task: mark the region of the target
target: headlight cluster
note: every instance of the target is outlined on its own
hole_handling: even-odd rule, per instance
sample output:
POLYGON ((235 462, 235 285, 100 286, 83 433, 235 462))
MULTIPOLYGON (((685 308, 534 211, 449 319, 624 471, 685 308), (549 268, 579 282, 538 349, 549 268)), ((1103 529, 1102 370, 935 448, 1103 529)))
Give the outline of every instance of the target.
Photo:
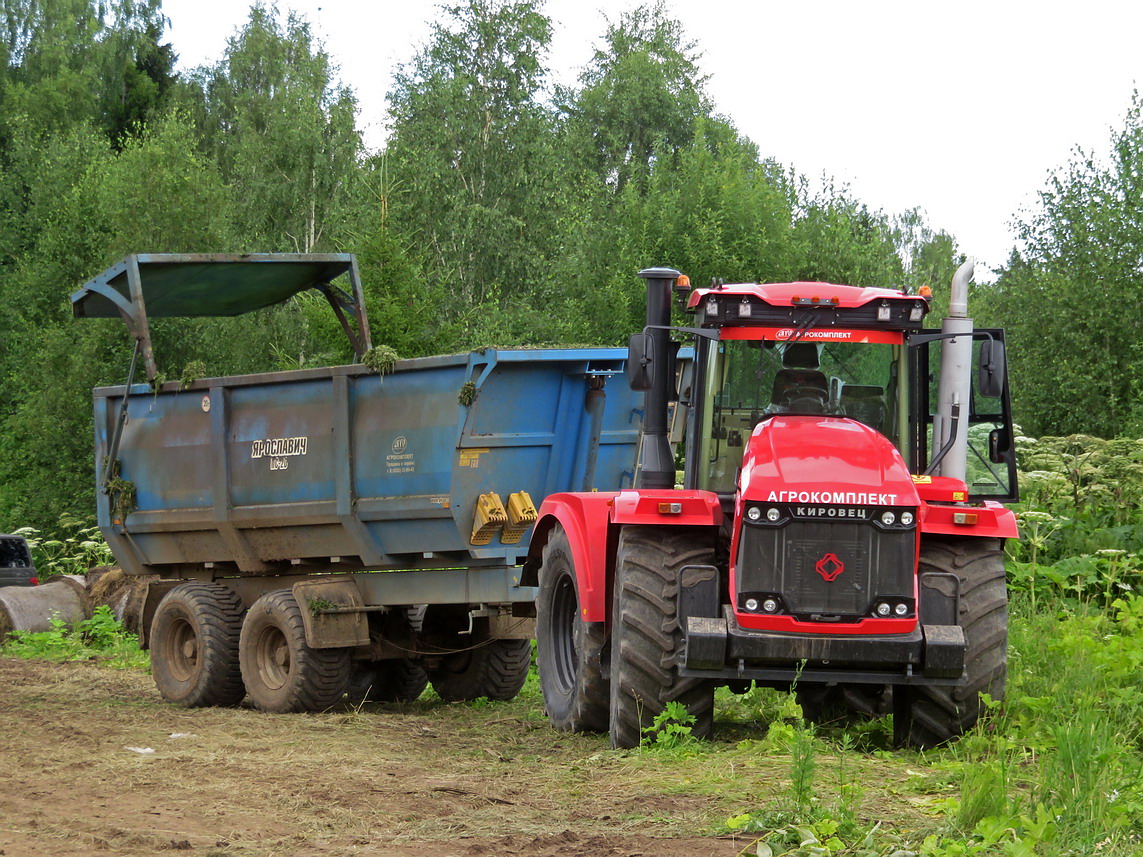
POLYGON ((888 618, 892 617, 903 618, 908 616, 911 611, 911 606, 908 602, 902 601, 878 601, 874 608, 874 615, 880 618, 888 618))

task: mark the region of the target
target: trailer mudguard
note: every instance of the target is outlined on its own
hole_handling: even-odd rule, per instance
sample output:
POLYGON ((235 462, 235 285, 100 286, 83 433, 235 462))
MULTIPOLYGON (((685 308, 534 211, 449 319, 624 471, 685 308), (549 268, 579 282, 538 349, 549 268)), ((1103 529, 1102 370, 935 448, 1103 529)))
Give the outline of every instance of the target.
POLYGON ((523 585, 538 585, 538 572, 544 547, 553 528, 560 525, 567 535, 575 568, 582 620, 588 622, 603 622, 607 620, 608 582, 614 567, 614 555, 618 527, 623 525, 686 526, 722 526, 723 513, 716 494, 706 491, 657 490, 630 490, 618 492, 564 493, 550 495, 542 502, 521 581, 523 585))

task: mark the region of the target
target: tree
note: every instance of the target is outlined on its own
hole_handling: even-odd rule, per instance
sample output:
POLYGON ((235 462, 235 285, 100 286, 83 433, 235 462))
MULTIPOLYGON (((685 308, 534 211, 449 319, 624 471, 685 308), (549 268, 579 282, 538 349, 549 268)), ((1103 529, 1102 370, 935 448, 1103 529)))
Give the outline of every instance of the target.
POLYGON ((799 208, 791 237, 796 247, 795 253, 797 258, 793 279, 842 283, 856 286, 885 287, 901 286, 904 280, 904 267, 896 248, 891 222, 883 212, 870 210, 867 206, 849 195, 848 189, 829 185, 812 195, 803 180, 799 192, 799 208))
POLYGON ((89 121, 116 144, 164 108, 167 94, 174 82, 172 46, 159 44, 164 23, 159 0, 116 0, 106 3, 93 0, 3 0, 3 42, 0 46, 0 138, 12 120, 31 122, 34 127, 54 130, 89 121))
POLYGON ((554 147, 553 116, 539 101, 545 73, 542 61, 552 33, 549 20, 539 11, 539 0, 471 0, 445 9, 426 47, 397 74, 390 94, 392 131, 386 154, 393 192, 388 198, 392 227, 423 249, 432 288, 449 292, 448 319, 458 325, 460 334, 482 327, 480 319, 507 307, 510 300, 525 297, 544 273, 546 261, 554 251, 561 196, 554 147))
POLYGON ((622 15, 618 22, 608 22, 603 47, 597 47, 592 60, 580 77, 580 89, 574 93, 563 93, 564 108, 575 137, 583 141, 585 150, 592 151, 595 171, 619 193, 630 180, 645 186, 654 158, 676 152, 693 141, 695 120, 710 114, 711 105, 702 88, 708 78, 699 72, 695 43, 685 39, 680 21, 668 17, 663 0, 651 5, 642 5, 622 15))
POLYGON ((1107 164, 1078 149, 1069 163, 1051 175, 1035 209, 1016 224, 1023 250, 1015 251, 994 286, 982 295, 995 320, 1009 329, 1015 415, 1027 432, 1051 434, 1090 433, 1109 437, 1143 429, 1143 312, 1143 215, 1137 203, 1143 193, 1143 101, 1136 92, 1122 128, 1114 134, 1107 164))
POLYGON ((334 81, 335 70, 323 48, 314 41, 308 22, 291 11, 283 27, 277 7, 259 2, 252 6, 245 27, 228 41, 224 58, 215 67, 199 70, 195 76, 199 89, 183 89, 182 99, 195 112, 209 153, 245 202, 236 228, 249 249, 310 252, 336 247, 355 229, 359 229, 365 208, 357 176, 362 146, 356 123, 357 102, 351 90, 334 81))
MULTIPOLYGON (((87 517, 93 510, 93 485, 91 387, 123 382, 131 352, 125 326, 115 320, 78 322, 71 319, 66 296, 94 274, 130 252, 204 250, 226 245, 231 239, 229 192, 213 165, 198 153, 194 131, 186 120, 176 116, 156 124, 151 132, 130 139, 118 154, 100 133, 90 129, 52 137, 31 137, 25 146, 45 154, 37 169, 26 174, 33 194, 29 212, 37 226, 28 236, 29 246, 10 263, 1 280, 7 310, 2 320, 0 370, 6 392, 0 414, 0 520, 50 529, 64 512, 87 517)), ((227 350, 265 339, 255 327, 230 338, 197 334, 198 326, 175 328, 159 321, 151 329, 165 369, 181 370, 190 348, 204 344, 214 350, 194 354, 227 372, 238 369, 227 350)))

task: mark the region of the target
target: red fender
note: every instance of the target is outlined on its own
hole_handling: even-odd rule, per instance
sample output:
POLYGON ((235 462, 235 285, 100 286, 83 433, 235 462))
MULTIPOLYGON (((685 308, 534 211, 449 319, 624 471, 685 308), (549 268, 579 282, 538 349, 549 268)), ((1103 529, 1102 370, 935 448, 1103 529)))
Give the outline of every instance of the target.
POLYGON ((530 543, 522 583, 526 585, 536 585, 543 549, 553 528, 558 525, 562 527, 568 538, 577 579, 578 593, 582 619, 587 622, 604 622, 607 617, 608 578, 613 559, 608 548, 609 522, 612 503, 618 492, 594 492, 590 493, 560 493, 549 495, 540 506, 537 523, 530 543))
POLYGON ((956 506, 929 504, 923 507, 921 529, 924 535, 947 535, 971 537, 1008 539, 1019 537, 1014 511, 992 501, 985 501, 981 506, 956 506))

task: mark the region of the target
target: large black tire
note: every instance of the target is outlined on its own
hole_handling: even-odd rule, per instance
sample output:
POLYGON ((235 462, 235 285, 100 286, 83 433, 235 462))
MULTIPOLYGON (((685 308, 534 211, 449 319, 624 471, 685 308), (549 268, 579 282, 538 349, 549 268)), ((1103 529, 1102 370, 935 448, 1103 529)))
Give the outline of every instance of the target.
POLYGON ((324 710, 339 701, 347 690, 351 667, 349 650, 345 648, 313 649, 306 642, 302 614, 290 590, 278 590, 263 595, 251 607, 242 626, 239 647, 241 671, 249 696, 255 707, 267 712, 282 713, 324 710))
POLYGON ((610 711, 610 737, 613 748, 627 748, 639 746, 644 730, 671 701, 681 702, 695 719, 690 729, 697 738, 709 737, 713 727, 713 681, 679 676, 677 664, 684 640, 677 612, 680 573, 686 565, 713 565, 714 558, 709 536, 690 530, 627 526, 621 531, 616 558, 614 610, 612 620, 610 711))
POLYGON ((606 641, 604 623, 585 623, 582 619, 576 579, 569 542, 565 531, 557 524, 544 547, 537 600, 537 664, 541 688, 550 722, 558 730, 572 732, 607 730, 609 711, 609 685, 602 673, 601 661, 606 641))
POLYGON ((920 748, 931 748, 957 738, 973 727, 984 711, 979 694, 988 693, 996 702, 1003 699, 1006 685, 1008 597, 1001 540, 993 539, 944 537, 923 540, 920 558, 920 572, 943 572, 955 574, 960 580, 960 623, 967 642, 966 661, 967 684, 961 687, 917 686, 911 690, 909 710, 909 743, 920 748))
POLYGON ((495 639, 475 644, 473 648, 448 655, 442 661, 439 667, 429 672, 429 678, 435 691, 445 701, 470 701, 483 697, 496 701, 513 699, 524 685, 531 662, 531 641, 527 639, 495 639))
POLYGON ((243 615, 242 602, 234 591, 220 584, 192 582, 179 585, 168 592, 161 601, 152 621, 149 642, 153 680, 164 699, 188 707, 226 706, 238 704, 246 694, 239 666, 239 639, 243 615))
POLYGON ((417 663, 406 658, 391 660, 364 662, 354 665, 347 692, 350 702, 409 702, 417 699, 425 689, 429 680, 427 672, 417 663))

